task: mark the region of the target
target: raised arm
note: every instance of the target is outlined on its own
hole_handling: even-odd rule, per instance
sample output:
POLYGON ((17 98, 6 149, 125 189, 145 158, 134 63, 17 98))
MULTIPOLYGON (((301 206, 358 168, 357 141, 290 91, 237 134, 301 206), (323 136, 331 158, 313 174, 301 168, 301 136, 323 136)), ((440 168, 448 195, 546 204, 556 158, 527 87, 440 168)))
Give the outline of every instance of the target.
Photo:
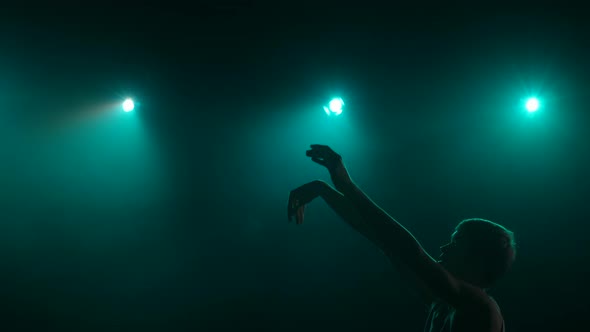
POLYGON ((386 241, 385 243, 372 226, 363 219, 358 211, 353 205, 344 195, 328 185, 323 181, 321 187, 321 196, 326 203, 349 225, 359 233, 363 235, 379 248, 388 258, 392 264, 398 271, 404 280, 410 284, 425 306, 429 306, 434 299, 430 291, 422 281, 416 277, 414 273, 408 269, 406 265, 402 263, 396 255, 392 255, 386 241))
POLYGON ((392 260, 404 265, 432 294, 436 298, 441 299, 457 308, 471 304, 475 297, 479 296, 476 289, 455 278, 429 255, 410 232, 371 200, 352 180, 342 161, 341 157, 327 146, 321 145, 311 145, 312 149, 307 151, 307 156, 311 157, 313 161, 327 168, 333 181, 339 190, 356 209, 361 217, 376 236, 377 243, 382 243, 385 251, 392 260))
POLYGON ((401 275, 403 279, 409 283, 426 306, 430 305, 433 299, 431 293, 419 279, 403 264, 399 260, 396 256, 391 254, 388 249, 387 243, 381 241, 374 228, 362 218, 358 211, 345 196, 323 181, 316 180, 306 184, 292 191, 289 200, 289 216, 296 216, 298 225, 303 222, 305 205, 319 195, 336 213, 344 221, 355 230, 369 240, 380 249, 381 249, 401 275))

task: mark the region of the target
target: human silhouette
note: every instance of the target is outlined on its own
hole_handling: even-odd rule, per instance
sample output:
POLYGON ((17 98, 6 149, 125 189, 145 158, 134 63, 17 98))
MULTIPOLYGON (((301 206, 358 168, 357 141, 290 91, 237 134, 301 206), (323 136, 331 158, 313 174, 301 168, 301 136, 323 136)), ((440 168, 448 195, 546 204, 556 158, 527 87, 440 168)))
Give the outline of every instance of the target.
POLYGON ((288 217, 290 222, 294 217, 297 224, 303 224, 305 206, 315 198, 320 197, 350 226, 380 248, 395 267, 417 292, 428 310, 428 317, 423 331, 430 332, 505 332, 504 320, 499 307, 493 298, 486 291, 508 271, 514 261, 516 252, 513 233, 497 223, 478 218, 462 220, 457 226, 451 236, 450 242, 440 247, 441 253, 438 260, 433 259, 410 232, 378 206, 353 182, 340 156, 329 147, 324 145, 312 145, 306 154, 313 161, 327 168, 336 190, 324 181, 316 180, 303 185, 291 191, 288 203, 288 217))

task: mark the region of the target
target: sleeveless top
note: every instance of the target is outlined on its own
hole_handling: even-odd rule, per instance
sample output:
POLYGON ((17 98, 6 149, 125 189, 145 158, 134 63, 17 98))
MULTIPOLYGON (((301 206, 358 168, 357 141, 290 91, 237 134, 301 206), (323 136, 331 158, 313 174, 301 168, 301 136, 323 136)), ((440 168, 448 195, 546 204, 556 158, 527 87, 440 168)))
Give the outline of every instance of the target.
MULTIPOLYGON (((447 304, 442 302, 433 302, 430 308, 429 312, 424 329, 424 332, 452 332, 453 323, 456 311, 454 308, 447 304)), ((504 320, 502 326, 501 332, 505 332, 504 320)))

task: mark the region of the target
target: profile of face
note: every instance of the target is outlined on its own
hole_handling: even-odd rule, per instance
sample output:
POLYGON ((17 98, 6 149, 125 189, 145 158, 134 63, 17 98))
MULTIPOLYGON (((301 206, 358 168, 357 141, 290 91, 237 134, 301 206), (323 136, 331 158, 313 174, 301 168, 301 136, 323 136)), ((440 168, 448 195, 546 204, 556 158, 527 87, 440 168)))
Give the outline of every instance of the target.
POLYGON ((440 247, 441 253, 439 257, 439 263, 448 271, 456 277, 480 285, 488 284, 503 274, 510 265, 514 258, 514 252, 512 244, 512 239, 507 230, 496 224, 485 220, 475 220, 471 219, 463 222, 458 225, 455 231, 451 236, 450 242, 440 247))
POLYGON ((465 234, 460 234, 456 230, 451 236, 450 242, 440 247, 441 253, 439 257, 439 263, 444 266, 447 270, 457 276, 461 275, 465 267, 465 263, 469 253, 469 247, 467 242, 465 239, 465 234))

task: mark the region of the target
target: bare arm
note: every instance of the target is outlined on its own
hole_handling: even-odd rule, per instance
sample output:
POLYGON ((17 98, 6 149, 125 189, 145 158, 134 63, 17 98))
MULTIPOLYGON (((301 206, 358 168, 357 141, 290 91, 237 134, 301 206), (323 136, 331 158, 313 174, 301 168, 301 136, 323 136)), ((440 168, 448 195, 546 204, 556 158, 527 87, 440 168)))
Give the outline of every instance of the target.
POLYGON ((307 150, 307 156, 311 157, 313 161, 327 168, 334 183, 339 190, 357 210, 362 220, 366 221, 367 227, 371 229, 372 234, 376 234, 376 241, 384 246, 384 250, 393 261, 399 262, 408 268, 431 292, 434 297, 443 300, 456 308, 467 307, 476 301, 481 300, 482 294, 478 289, 457 279, 433 259, 421 246, 411 233, 376 204, 352 181, 339 155, 326 146, 318 145, 312 145, 312 150, 307 150))
POLYGON ((379 238, 372 228, 363 220, 355 207, 349 202, 345 196, 321 180, 320 195, 325 202, 350 226, 377 246, 379 249, 384 250, 385 247, 383 243, 378 240, 379 238))
POLYGON ((358 211, 345 196, 324 182, 320 180, 320 196, 345 222, 359 233, 368 239, 380 249, 381 249, 404 279, 409 282, 426 307, 430 305, 433 299, 432 295, 428 289, 396 256, 391 254, 388 250, 387 243, 382 242, 374 230, 361 216, 358 211))

